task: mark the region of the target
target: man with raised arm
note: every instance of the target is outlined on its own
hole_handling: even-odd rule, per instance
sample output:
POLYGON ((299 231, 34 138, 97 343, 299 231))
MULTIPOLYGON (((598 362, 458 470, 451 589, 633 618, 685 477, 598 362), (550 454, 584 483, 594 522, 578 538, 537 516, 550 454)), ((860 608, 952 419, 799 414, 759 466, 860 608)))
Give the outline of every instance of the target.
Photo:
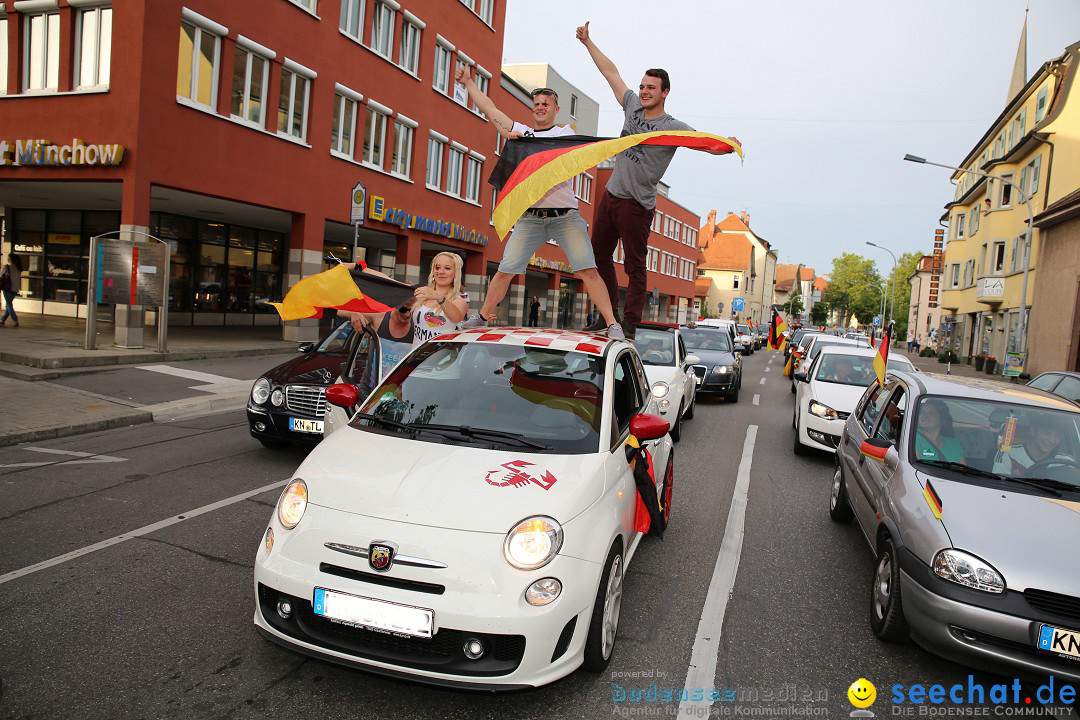
MULTIPOLYGON (((624 339, 623 330, 616 320, 604 281, 597 271, 586 223, 579 213, 571 181, 566 181, 554 187, 539 201, 527 210, 515 225, 505 247, 502 261, 490 284, 483 306, 477 314, 470 315, 458 326, 464 329, 485 326, 494 318, 495 308, 504 297, 514 276, 525 272, 530 259, 537 249, 550 238, 561 246, 576 275, 581 278, 592 301, 600 311, 603 319, 593 330, 606 330, 610 337, 624 339)), ((555 126, 554 121, 559 108, 557 94, 549 88, 538 88, 532 92, 534 128, 513 121, 494 104, 475 84, 469 66, 460 66, 455 79, 464 84, 477 108, 496 126, 500 134, 509 139, 520 137, 549 137, 575 134, 569 126, 555 126)))
MULTIPOLYGON (((621 237, 625 254, 624 269, 629 278, 622 324, 625 334, 632 339, 639 322, 646 297, 648 240, 656 203, 657 186, 675 153, 676 147, 638 145, 616 155, 613 171, 597 209, 592 230, 592 243, 598 270, 605 283, 612 306, 618 303, 618 284, 612 257, 621 237)), ((621 136, 667 130, 694 131, 692 127, 666 114, 665 103, 670 87, 669 74, 663 69, 646 69, 636 94, 627 86, 613 62, 600 51, 590 38, 588 22, 576 29, 576 36, 584 44, 624 111, 624 121, 621 136)))

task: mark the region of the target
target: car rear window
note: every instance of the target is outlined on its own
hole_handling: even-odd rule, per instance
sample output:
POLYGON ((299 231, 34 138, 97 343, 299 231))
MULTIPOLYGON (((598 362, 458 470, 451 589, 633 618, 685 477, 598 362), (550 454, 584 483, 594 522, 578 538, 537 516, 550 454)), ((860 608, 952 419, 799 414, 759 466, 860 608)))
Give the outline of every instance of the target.
POLYGON ((643 327, 639 327, 636 333, 635 342, 640 357, 644 365, 665 366, 673 366, 675 362, 675 333, 643 327))

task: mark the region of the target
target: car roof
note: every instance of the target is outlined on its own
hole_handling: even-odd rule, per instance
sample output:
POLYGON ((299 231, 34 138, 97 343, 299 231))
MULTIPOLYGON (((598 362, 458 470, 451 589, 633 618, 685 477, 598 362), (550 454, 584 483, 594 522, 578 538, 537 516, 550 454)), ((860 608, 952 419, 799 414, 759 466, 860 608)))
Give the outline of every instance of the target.
POLYGON ((671 323, 645 322, 640 322, 636 324, 638 328, 643 328, 662 331, 670 331, 678 329, 679 325, 671 323))
POLYGON ((827 345, 822 347, 820 354, 824 356, 833 354, 850 355, 861 357, 872 357, 877 354, 875 350, 865 346, 841 344, 842 345, 827 345))
POLYGON ((625 341, 612 339, 605 335, 589 332, 527 327, 486 327, 453 332, 438 336, 435 340, 465 343, 495 343, 506 345, 541 347, 564 351, 575 351, 597 356, 603 356, 610 347, 617 345, 629 345, 625 341))
POLYGON ((844 347, 858 346, 867 347, 867 341, 859 340, 852 338, 839 337, 827 335, 820 335, 814 337, 810 342, 816 342, 819 338, 825 340, 827 344, 822 346, 823 349, 829 346, 846 346, 844 347))
POLYGON ((679 326, 683 329, 698 330, 703 329, 712 332, 721 332, 729 335, 726 328, 713 325, 704 325, 696 323, 679 326))
POLYGON ((1040 390, 1023 385, 973 377, 956 376, 924 372, 917 374, 902 371, 888 370, 889 375, 894 375, 905 382, 918 388, 921 394, 944 395, 951 395, 974 399, 1014 403, 1043 408, 1048 406, 1069 411, 1080 415, 1080 406, 1049 392, 1040 390))

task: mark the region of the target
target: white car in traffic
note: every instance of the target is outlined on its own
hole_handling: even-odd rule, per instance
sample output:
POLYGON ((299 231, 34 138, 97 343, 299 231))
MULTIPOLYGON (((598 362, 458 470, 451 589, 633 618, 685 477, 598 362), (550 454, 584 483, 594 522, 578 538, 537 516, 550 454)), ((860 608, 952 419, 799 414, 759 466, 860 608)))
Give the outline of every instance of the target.
POLYGON ((635 343, 646 373, 652 394, 657 399, 660 415, 671 425, 670 434, 673 441, 678 442, 681 438, 682 421, 692 419, 695 411, 697 382, 692 367, 700 363, 699 357, 687 353, 679 328, 671 325, 645 323, 638 325, 635 343))
POLYGON ((408 355, 364 401, 355 385, 338 384, 327 389, 327 401, 357 411, 308 455, 284 489, 261 540, 254 566, 255 625, 265 637, 298 653, 381 674, 452 687, 507 691, 550 683, 581 667, 600 672, 612 656, 619 621, 624 575, 643 538, 634 466, 654 468, 656 487, 645 485, 653 529, 663 529, 670 515, 674 475, 672 442, 637 353, 629 343, 599 335, 530 328, 480 328, 437 337, 408 355), (649 451, 651 464, 636 455, 635 443, 649 451))
POLYGON ((873 349, 850 345, 828 345, 822 347, 807 369, 792 373, 797 395, 792 423, 795 429, 794 454, 802 454, 809 448, 835 453, 846 420, 870 384, 878 380, 872 363, 876 354, 873 349))

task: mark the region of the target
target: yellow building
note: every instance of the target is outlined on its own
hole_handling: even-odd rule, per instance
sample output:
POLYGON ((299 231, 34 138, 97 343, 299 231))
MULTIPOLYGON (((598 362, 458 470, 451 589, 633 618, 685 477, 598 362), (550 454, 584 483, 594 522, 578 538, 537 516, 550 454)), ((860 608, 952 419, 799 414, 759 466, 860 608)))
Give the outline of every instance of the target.
MULTIPOLYGON (((1020 313, 1029 218, 1080 187, 1080 92, 1074 89, 1080 42, 1070 45, 1062 56, 1044 63, 1026 83, 1026 26, 1025 22, 1006 107, 958 167, 992 174, 992 179, 957 170, 951 178, 956 185, 955 199, 946 206, 949 231, 942 278, 942 349, 946 345, 964 360, 977 355, 997 357, 999 372, 1006 352, 1020 350, 1020 313)), ((1030 306, 1035 295, 1040 239, 1037 227, 1031 240, 1027 292, 1029 318, 1054 309, 1030 306)), ((1028 343, 1029 359, 1039 354, 1038 346, 1028 343)))
POLYGON ((734 319, 759 325, 767 324, 771 316, 776 272, 776 253, 767 241, 755 234, 750 228, 750 214, 743 212, 737 215, 731 211, 721 222, 716 222, 716 211, 712 210, 698 237, 699 257, 697 267, 696 302, 699 315, 734 319))

